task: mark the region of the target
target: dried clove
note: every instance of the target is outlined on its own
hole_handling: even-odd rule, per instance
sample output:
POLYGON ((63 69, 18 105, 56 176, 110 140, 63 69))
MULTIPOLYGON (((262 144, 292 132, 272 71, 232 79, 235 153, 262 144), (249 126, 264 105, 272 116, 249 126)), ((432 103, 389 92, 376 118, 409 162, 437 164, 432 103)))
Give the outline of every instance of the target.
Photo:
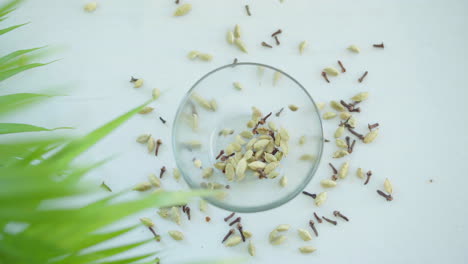
POLYGON ((266 179, 267 177, 267 176, 264 171, 265 170, 259 169, 257 171, 259 174, 259 179, 266 179))
POLYGON ((274 48, 272 46, 267 43, 263 41, 262 43, 261 41, 261 45, 265 47, 272 48, 274 48))
POLYGON ((314 212, 314 216, 316 219, 318 223, 322 223, 322 219, 315 213, 317 212, 314 212))
POLYGON ((305 195, 312 197, 314 200, 316 198, 316 194, 313 194, 306 191, 301 192, 305 195))
POLYGON ((235 212, 232 212, 231 214, 224 218, 225 223, 226 222, 230 220, 235 214, 235 212))
POLYGON ((356 140, 353 140, 353 141, 349 147, 348 148, 348 152, 351 153, 353 152, 355 143, 356 143, 356 140))
POLYGON ((340 217, 346 221, 349 221, 349 219, 338 211, 334 211, 333 213, 335 217, 340 217))
POLYGON ((166 172, 166 168, 164 165, 160 170, 160 176, 161 180, 163 178, 163 174, 166 172))
POLYGON ((237 217, 236 219, 232 221, 229 225, 230 226, 234 225, 236 223, 240 223, 241 219, 241 217, 237 217))
POLYGON ((208 216, 206 216, 205 219, 206 222, 210 222, 211 220, 212 219, 208 216))
POLYGON ((243 242, 245 242, 245 238, 243 230, 243 226, 239 223, 237 226, 237 228, 241 236, 243 242))
POLYGON ((235 155, 235 153, 231 153, 230 155, 226 155, 221 157, 221 161, 225 161, 229 158, 235 155))
POLYGON ((282 31, 283 30, 279 29, 278 30, 274 32, 271 36, 271 37, 275 37, 277 35, 282 33, 282 31))
POLYGON ((365 185, 367 185, 372 175, 372 171, 368 171, 366 174, 367 176, 366 180, 364 184, 365 185))
POLYGON ((272 114, 272 112, 269 113, 269 114, 262 118, 259 122, 259 123, 263 125, 263 123, 264 125, 266 121, 272 114))
MULTIPOLYGON (((355 105, 359 103, 360 102, 356 102, 349 104, 342 100, 340 100, 340 103, 345 107, 346 107, 349 112, 360 112, 360 108, 355 108, 355 105)), ((345 124, 347 122, 346 120, 345 124)))
POLYGON ((321 73, 321 74, 324 79, 325 79, 327 83, 331 83, 330 82, 328 78, 326 73, 324 72, 321 73))
POLYGON ((156 144, 155 155, 156 156, 158 156, 159 149, 162 143, 162 140, 160 139, 159 138, 156 142, 157 146, 156 144))
POLYGON ((238 59, 236 57, 233 62, 233 64, 237 64, 238 63, 238 59))
POLYGON ((161 238, 160 235, 158 235, 152 227, 148 227, 148 228, 154 236, 157 242, 160 242, 161 238))
POLYGON ((333 164, 329 163, 329 165, 332 169, 334 174, 337 174, 338 172, 338 171, 334 166, 333 164))
POLYGON ((365 137, 361 134, 360 134, 353 129, 349 126, 347 126, 348 131, 357 137, 361 140, 365 139, 363 138, 365 137))
POLYGON ((222 241, 223 244, 235 231, 234 229, 230 229, 229 231, 224 237, 222 241))
POLYGON ((216 156, 216 160, 220 158, 224 153, 224 150, 221 150, 219 154, 216 156))
POLYGON ((130 82, 133 83, 139 80, 137 79, 139 78, 134 78, 132 75, 131 78, 130 82))
POLYGON ((160 121, 164 124, 166 124, 166 120, 161 117, 159 117, 160 121))
POLYGON ((179 4, 180 2, 180 0, 176 0, 175 3, 175 4, 179 4))
POLYGON ((379 127, 379 123, 375 123, 375 124, 370 125, 372 124, 368 124, 368 127, 371 132, 372 130, 373 129, 379 127))
POLYGON ((367 75, 368 73, 368 71, 366 71, 358 80, 361 84, 362 82, 367 75))
POLYGON ((341 69, 342 73, 346 72, 346 70, 341 61, 339 60, 338 59, 338 63, 341 69))
POLYGON ((277 36, 274 36, 275 41, 277 46, 279 46, 281 44, 277 36))
POLYGON ((284 107, 280 109, 275 115, 278 117, 279 117, 284 109, 284 107))
POLYGON ((384 48, 384 43, 383 42, 380 44, 373 44, 373 47, 378 48, 384 48))
POLYGON ((332 220, 327 218, 324 216, 322 216, 323 219, 328 222, 336 226, 337 225, 337 221, 332 220))
POLYGON ((189 207, 185 205, 181 208, 183 208, 183 212, 187 215, 189 221, 190 219, 191 221, 190 207, 189 207))
POLYGON ((331 141, 327 139, 324 139, 324 143, 325 142, 327 143, 331 141))
POLYGON ((392 195, 391 194, 387 194, 380 190, 377 190, 377 193, 383 197, 388 201, 392 201, 393 199, 392 195))
POLYGON ((250 10, 249 5, 246 5, 245 7, 247 15, 250 16, 251 16, 251 14, 250 10))
POLYGON ((317 237, 319 236, 317 231, 315 227, 315 224, 313 220, 311 220, 310 219, 309 224, 314 233, 317 237))

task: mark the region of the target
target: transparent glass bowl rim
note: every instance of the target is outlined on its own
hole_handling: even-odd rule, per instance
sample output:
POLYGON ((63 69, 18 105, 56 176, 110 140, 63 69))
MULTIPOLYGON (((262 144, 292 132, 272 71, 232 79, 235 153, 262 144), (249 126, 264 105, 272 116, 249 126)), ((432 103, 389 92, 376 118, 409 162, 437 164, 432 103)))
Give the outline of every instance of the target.
MULTIPOLYGON (((244 65, 263 67, 279 72, 297 84, 298 87, 302 89, 307 96, 314 107, 320 124, 320 136, 319 153, 316 160, 316 166, 313 166, 309 171, 307 175, 294 191, 283 197, 281 199, 275 200, 269 203, 257 206, 236 206, 225 203, 213 197, 205 197, 204 199, 219 208, 234 212, 245 213, 252 213, 264 211, 276 208, 290 201, 303 191, 315 174, 315 173, 319 166, 322 156, 324 144, 323 129, 323 125, 320 116, 320 112, 314 100, 304 87, 293 77, 281 70, 269 65, 252 62, 239 62, 237 63, 228 64, 217 68, 207 73, 192 85, 180 102, 174 119, 172 130, 172 145, 176 166, 179 167, 181 162, 178 158, 175 151, 176 149, 176 121, 179 117, 183 109, 185 100, 188 100, 190 95, 202 81, 217 72, 230 67, 236 67, 244 65)), ((192 180, 188 174, 181 171, 183 177, 191 189, 200 189, 200 186, 192 180)))

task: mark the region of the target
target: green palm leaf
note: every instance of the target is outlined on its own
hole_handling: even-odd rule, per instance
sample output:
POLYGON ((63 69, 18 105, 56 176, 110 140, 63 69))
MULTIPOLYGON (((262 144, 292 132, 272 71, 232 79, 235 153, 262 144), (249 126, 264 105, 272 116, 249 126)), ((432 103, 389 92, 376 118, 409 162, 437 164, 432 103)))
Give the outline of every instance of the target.
POLYGON ((48 64, 53 63, 51 62, 49 63, 33 63, 21 66, 11 69, 3 71, 0 71, 0 81, 6 80, 7 79, 17 74, 30 69, 47 65, 48 64))
POLYGON ((2 35, 11 31, 15 29, 25 25, 29 23, 25 23, 23 24, 15 25, 7 28, 1 29, 0 30, 0 35, 2 35))
POLYGON ((53 95, 42 94, 30 93, 15 93, 17 94, 12 94, 0 96, 0 115, 5 114, 11 111, 17 110, 18 109, 49 98, 53 96, 53 95))
POLYGON ((13 123, 0 123, 0 134, 6 134, 17 133, 30 132, 47 131, 51 131, 61 129, 73 129, 70 127, 62 127, 54 128, 50 129, 27 124, 13 123))

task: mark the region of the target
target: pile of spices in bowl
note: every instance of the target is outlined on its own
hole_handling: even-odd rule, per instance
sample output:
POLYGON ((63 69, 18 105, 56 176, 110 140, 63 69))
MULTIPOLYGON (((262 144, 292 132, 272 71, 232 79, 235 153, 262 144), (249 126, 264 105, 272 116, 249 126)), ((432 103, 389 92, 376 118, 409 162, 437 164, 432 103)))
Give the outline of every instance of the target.
POLYGON ((226 146, 215 159, 219 160, 213 166, 222 172, 228 181, 243 181, 248 173, 259 179, 275 179, 280 173, 276 170, 279 166, 282 159, 288 154, 289 146, 289 132, 284 128, 278 129, 275 123, 271 121, 267 123, 267 119, 273 114, 271 112, 263 117, 261 111, 257 107, 252 107, 252 113, 251 118, 246 125, 250 129, 243 131, 235 136, 235 140, 226 146))

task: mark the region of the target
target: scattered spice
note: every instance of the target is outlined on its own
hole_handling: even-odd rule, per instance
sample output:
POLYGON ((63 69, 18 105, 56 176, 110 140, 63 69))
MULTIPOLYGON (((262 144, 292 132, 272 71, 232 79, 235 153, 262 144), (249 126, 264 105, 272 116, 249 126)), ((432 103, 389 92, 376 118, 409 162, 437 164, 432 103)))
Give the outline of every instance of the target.
POLYGON ((251 16, 251 14, 250 10, 249 5, 246 5, 245 7, 247 15, 250 16, 251 16))
POLYGON ((305 195, 312 197, 314 200, 316 198, 316 194, 313 194, 306 191, 301 192, 305 195))
POLYGON ((337 221, 335 221, 325 217, 326 216, 322 216, 323 219, 328 222, 336 226, 337 225, 337 221))
POLYGON ((274 36, 275 41, 277 46, 279 46, 281 44, 277 36, 274 36))
POLYGON ((317 237, 319 236, 315 226, 315 224, 313 220, 311 220, 310 219, 309 224, 314 233, 317 237))
POLYGON ((256 248, 255 247, 251 240, 250 239, 248 247, 248 251, 251 256, 255 256, 256 252, 256 248))
POLYGON ((206 216, 205 219, 206 222, 210 222, 211 220, 212 219, 208 216, 206 216))
POLYGON ((367 185, 372 175, 372 171, 368 171, 366 174, 367 177, 365 182, 364 185, 367 185))
POLYGON ((180 2, 180 0, 176 0, 175 3, 175 4, 179 4, 180 2))
POLYGON ((271 36, 271 37, 275 37, 277 35, 282 33, 282 31, 283 30, 279 29, 278 30, 274 32, 271 36))
POLYGON ((314 212, 314 216, 318 223, 322 223, 322 219, 315 213, 317 212, 314 212))
POLYGON ((308 231, 304 229, 298 229, 298 234, 300 238, 304 241, 309 241, 313 238, 312 237, 308 231))
POLYGON ((373 131, 371 130, 377 127, 379 127, 379 123, 373 123, 375 124, 370 125, 372 124, 368 124, 368 127, 370 131, 373 131))
POLYGON ((392 195, 384 193, 383 191, 379 190, 377 190, 377 193, 383 197, 386 198, 387 201, 392 201, 393 199, 392 195))
POLYGON ((284 109, 284 107, 282 108, 275 114, 277 118, 278 117, 279 117, 284 109))
POLYGON ((166 120, 161 117, 159 117, 160 121, 164 124, 166 124, 166 120))
POLYGON ((325 142, 327 143, 331 141, 327 139, 324 139, 324 143, 325 142))
POLYGON ((355 101, 356 102, 360 102, 366 100, 369 96, 369 92, 363 92, 359 93, 352 97, 351 100, 355 101))
POLYGON ((378 48, 384 48, 384 43, 383 42, 380 44, 373 44, 373 47, 378 48))
POLYGON ((348 48, 348 50, 349 50, 355 53, 360 53, 360 48, 358 46, 354 45, 350 45, 348 48))
POLYGON ((353 129, 351 127, 347 126, 348 131, 357 137, 362 140, 364 139, 364 136, 361 134, 360 134, 353 129))
POLYGON ((317 250, 315 249, 317 248, 315 248, 311 246, 302 246, 304 247, 300 247, 299 250, 301 253, 306 254, 311 253, 317 250))
POLYGON ((241 221, 241 217, 238 217, 230 223, 229 226, 231 226, 235 224, 240 222, 241 221))
POLYGON ((243 226, 239 223, 237 226, 237 228, 241 236, 243 242, 245 242, 245 238, 243 230, 243 226))
POLYGON ((391 183, 387 177, 384 182, 384 188, 387 193, 392 194, 393 192, 393 188, 391 183))
POLYGON ((230 220, 235 214, 235 212, 232 212, 231 214, 224 218, 225 223, 226 222, 230 220))
POLYGON ((330 164, 329 162, 329 165, 333 171, 334 174, 337 174, 338 172, 338 171, 331 162, 330 164))
POLYGON ((299 45, 299 50, 300 54, 303 54, 308 45, 307 41, 302 41, 299 45))
POLYGON ((361 84, 362 82, 367 75, 368 73, 368 71, 365 71, 365 72, 358 80, 361 84))
POLYGON ((220 158, 224 153, 224 150, 221 150, 219 154, 216 156, 216 160, 220 158))
POLYGON ((316 206, 320 206, 326 201, 327 197, 327 193, 326 192, 322 192, 318 194, 315 200, 315 202, 316 206))
POLYGON ((162 140, 160 139, 159 138, 156 142, 155 156, 158 156, 159 149, 162 144, 162 140))
POLYGON ((363 141, 366 144, 373 142, 377 136, 379 131, 378 129, 374 129, 376 130, 372 130, 364 136, 363 141))
POLYGON ((184 237, 183 233, 182 233, 178 231, 170 231, 168 232, 169 234, 174 240, 179 241, 184 239, 184 237))
POLYGON ((349 219, 338 211, 334 211, 333 213, 335 217, 339 217, 343 219, 348 222, 349 220, 349 219))
POLYGON ((346 72, 346 70, 341 61, 339 60, 338 59, 338 63, 341 69, 342 73, 346 72))
POLYGON ((261 45, 265 47, 272 48, 274 48, 272 46, 267 43, 263 41, 262 43, 261 41, 261 45))
POLYGON ((248 53, 248 51, 244 43, 240 38, 236 38, 234 41, 234 43, 242 52, 247 53, 248 53))
POLYGON ((331 83, 330 82, 327 76, 326 72, 323 71, 321 74, 324 79, 325 79, 327 83, 331 83))
POLYGON ((230 229, 229 231, 224 237, 222 241, 223 244, 235 231, 234 229, 230 229))
POLYGON ((353 141, 349 147, 348 148, 348 152, 351 153, 353 152, 355 143, 356 143, 356 140, 353 140, 353 141))
POLYGON ((190 12, 192 8, 192 5, 188 3, 182 5, 177 8, 173 15, 176 16, 183 16, 190 12))
POLYGON ((84 6, 84 10, 88 12, 92 12, 96 10, 97 6, 97 3, 95 2, 90 2, 88 3, 84 6))
POLYGON ((221 161, 225 161, 229 158, 235 155, 235 153, 231 153, 230 155, 226 155, 221 157, 221 161))
MULTIPOLYGON (((353 104, 349 104, 344 101, 345 100, 340 100, 340 103, 345 107, 346 107, 349 112, 360 112, 360 108, 355 108, 355 105, 359 103, 360 102, 354 102, 353 104)), ((352 116, 350 116, 347 120, 350 120, 348 119, 352 116)))
POLYGON ((292 104, 288 106, 290 110, 294 112, 298 110, 300 108, 297 106, 292 104))
POLYGON ((234 58, 233 64, 237 64, 238 63, 238 59, 236 58, 234 58))
POLYGON ((234 30, 234 34, 235 38, 241 38, 241 30, 239 25, 237 24, 236 23, 234 30))
POLYGON ((240 236, 235 236, 230 238, 226 241, 225 246, 230 247, 236 246, 237 245, 242 242, 242 240, 240 236))
POLYGON ((329 75, 333 76, 337 76, 339 75, 339 71, 336 68, 332 67, 327 67, 323 69, 324 72, 329 75))
POLYGON ((164 173, 166 172, 166 168, 164 165, 160 170, 160 178, 162 178, 164 173))

